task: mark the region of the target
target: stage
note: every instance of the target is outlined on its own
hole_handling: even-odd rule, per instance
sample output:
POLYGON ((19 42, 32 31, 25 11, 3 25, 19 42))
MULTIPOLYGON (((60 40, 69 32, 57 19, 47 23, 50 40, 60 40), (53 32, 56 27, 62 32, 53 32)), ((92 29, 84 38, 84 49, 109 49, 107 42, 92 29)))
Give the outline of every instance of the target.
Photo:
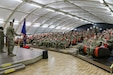
POLYGON ((2 75, 10 73, 15 71, 18 70, 25 68, 26 65, 35 63, 36 62, 42 59, 43 58, 42 54, 43 56, 43 51, 45 50, 41 50, 34 48, 27 49, 23 48, 18 47, 20 46, 15 46, 14 49, 13 53, 17 55, 15 56, 11 57, 13 56, 9 56, 6 54, 8 54, 6 49, 7 49, 5 46, 4 51, 7 53, 0 53, 0 75, 2 75))
POLYGON ((17 46, 15 46, 14 49, 14 54, 16 54, 16 56, 10 57, 12 56, 8 56, 6 51, 8 50, 5 50, 6 53, 0 53, 0 65, 6 63, 24 63, 25 65, 33 63, 38 60, 42 59, 42 51, 34 48, 30 49, 21 48, 17 46))

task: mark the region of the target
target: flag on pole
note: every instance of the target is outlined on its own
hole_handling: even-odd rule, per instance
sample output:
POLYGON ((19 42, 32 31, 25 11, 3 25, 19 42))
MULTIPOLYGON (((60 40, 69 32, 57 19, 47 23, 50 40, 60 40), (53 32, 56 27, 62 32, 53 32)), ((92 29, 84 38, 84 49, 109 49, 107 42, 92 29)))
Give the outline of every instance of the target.
POLYGON ((26 44, 26 19, 24 19, 24 21, 21 32, 23 35, 23 42, 25 46, 26 44))

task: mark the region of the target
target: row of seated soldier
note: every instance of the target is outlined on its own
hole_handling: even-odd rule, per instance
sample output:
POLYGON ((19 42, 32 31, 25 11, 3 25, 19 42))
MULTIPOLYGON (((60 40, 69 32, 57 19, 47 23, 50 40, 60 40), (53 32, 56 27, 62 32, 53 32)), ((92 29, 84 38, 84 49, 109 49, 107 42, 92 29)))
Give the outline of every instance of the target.
POLYGON ((90 32, 89 34, 87 30, 88 35, 83 38, 83 42, 77 45, 77 47, 79 51, 77 52, 82 53, 88 55, 86 56, 100 57, 110 56, 111 54, 111 52, 113 48, 113 29, 105 29, 107 30, 103 30, 101 33, 97 33, 96 35, 95 31, 93 35, 91 35, 90 32))
POLYGON ((67 33, 54 33, 42 36, 43 35, 38 35, 37 38, 36 36, 32 42, 32 44, 39 46, 49 47, 52 48, 56 48, 63 49, 68 48, 73 45, 80 41, 82 34, 83 33, 79 34, 78 32, 69 32, 67 33))
MULTIPOLYGON (((33 45, 37 46, 41 46, 51 48, 57 48, 62 49, 69 48, 71 46, 76 44, 81 41, 82 38, 84 33, 86 32, 82 32, 70 31, 71 32, 63 33, 59 33, 61 32, 55 33, 41 34, 30 37, 32 38, 27 38, 27 43, 31 43, 33 45)), ((18 38, 16 41, 16 43, 18 43, 17 40, 19 40, 18 38)))
POLYGON ((95 56, 97 57, 102 56, 106 56, 110 55, 110 51, 112 51, 113 39, 113 29, 110 29, 104 30, 101 32, 97 31, 99 32, 95 32, 95 30, 91 29, 90 30, 78 31, 71 31, 66 33, 62 33, 58 32, 54 33, 41 34, 33 36, 30 39, 28 36, 27 41, 27 43, 31 43, 33 45, 41 47, 39 46, 41 46, 49 48, 54 48, 65 49, 70 47, 71 46, 76 44, 77 45, 77 49, 80 50, 77 52, 81 52, 81 51, 85 54, 89 56, 95 56), (99 53, 98 50, 100 50, 99 53), (103 51, 101 52, 100 52, 101 50, 103 51), (101 48, 103 49, 99 49, 100 48, 101 48))

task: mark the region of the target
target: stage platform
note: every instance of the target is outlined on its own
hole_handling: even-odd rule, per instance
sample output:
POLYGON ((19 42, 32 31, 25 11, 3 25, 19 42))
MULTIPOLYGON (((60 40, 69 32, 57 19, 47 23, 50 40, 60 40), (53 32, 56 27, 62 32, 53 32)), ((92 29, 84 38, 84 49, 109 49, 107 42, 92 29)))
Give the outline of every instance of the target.
MULTIPOLYGON (((42 59, 42 55, 43 51, 42 53, 43 50, 39 50, 34 48, 30 49, 21 48, 17 46, 15 46, 14 49, 14 54, 15 54, 17 55, 12 57, 7 55, 7 51, 6 53, 0 53, 0 65, 6 63, 21 63, 25 64, 25 65, 34 63, 39 60, 42 59)), ((6 51, 6 50, 5 49, 5 51, 6 51)))
POLYGON ((87 55, 78 54, 77 51, 76 46, 72 46, 71 48, 61 49, 49 48, 41 47, 33 46, 31 47, 39 48, 47 50, 49 50, 62 53, 69 54, 81 59, 88 62, 89 63, 90 63, 101 68, 102 69, 103 69, 109 72, 113 72, 113 68, 112 70, 110 67, 113 63, 113 57, 100 58, 96 58, 85 56, 87 55))
POLYGON ((20 46, 15 46, 14 49, 13 53, 17 55, 15 56, 11 57, 13 56, 8 56, 7 49, 5 46, 4 51, 7 53, 0 53, 0 75, 5 75, 19 70, 24 69, 26 65, 35 63, 36 62, 42 59, 43 57, 44 50, 40 50, 35 48, 27 49, 18 47, 20 46))

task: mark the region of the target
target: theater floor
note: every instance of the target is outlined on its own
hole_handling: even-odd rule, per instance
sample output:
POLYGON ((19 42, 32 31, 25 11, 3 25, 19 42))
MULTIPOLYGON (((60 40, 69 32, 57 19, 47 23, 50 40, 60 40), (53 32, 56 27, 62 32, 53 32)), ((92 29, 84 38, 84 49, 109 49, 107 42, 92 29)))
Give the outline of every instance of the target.
POLYGON ((48 60, 44 59, 43 59, 40 61, 34 64, 27 66, 26 69, 18 71, 14 73, 8 75, 111 75, 111 74, 97 67, 82 60, 77 58, 70 55, 60 53, 54 52, 49 51, 49 56, 48 60))

